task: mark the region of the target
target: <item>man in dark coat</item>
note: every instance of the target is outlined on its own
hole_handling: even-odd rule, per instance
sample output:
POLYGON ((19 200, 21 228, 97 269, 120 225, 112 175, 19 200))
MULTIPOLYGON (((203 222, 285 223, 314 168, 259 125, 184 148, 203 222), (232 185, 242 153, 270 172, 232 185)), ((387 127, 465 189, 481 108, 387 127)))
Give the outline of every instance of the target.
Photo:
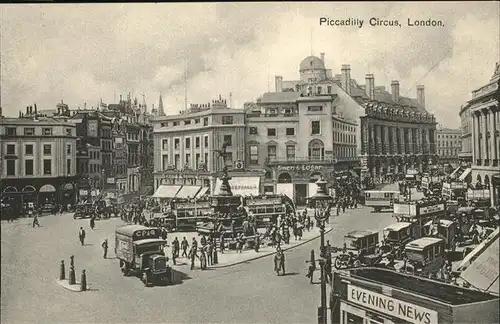
POLYGON ((105 259, 107 258, 108 244, 108 240, 107 238, 103 241, 102 245, 103 251, 103 258, 105 259))
POLYGON ((84 229, 82 228, 84 227, 80 227, 79 235, 79 239, 81 243, 82 247, 84 244, 85 236, 86 234, 84 229))

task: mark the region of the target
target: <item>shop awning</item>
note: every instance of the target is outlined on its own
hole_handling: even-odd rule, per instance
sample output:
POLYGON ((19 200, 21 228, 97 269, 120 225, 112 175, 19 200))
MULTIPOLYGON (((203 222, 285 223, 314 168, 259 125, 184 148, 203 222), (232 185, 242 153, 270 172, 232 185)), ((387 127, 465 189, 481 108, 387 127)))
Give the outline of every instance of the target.
POLYGON ((466 178, 470 173, 471 172, 471 168, 467 168, 460 176, 458 179, 461 181, 464 181, 466 178))
POLYGON ((209 190, 209 188, 207 187, 202 187, 198 193, 196 194, 195 198, 198 199, 202 198, 209 190))
MULTIPOLYGON (((477 257, 461 274, 460 277, 469 283, 475 288, 499 295, 499 270, 498 266, 499 258, 499 243, 498 228, 496 231, 496 237, 488 242, 490 243, 477 257)), ((472 251, 471 254, 476 251, 472 251)))
POLYGON ((174 198, 181 187, 182 186, 176 185, 160 185, 156 191, 153 196, 155 198, 174 198))
POLYGON ((450 177, 454 178, 453 177, 463 168, 461 167, 460 166, 456 168, 450 175, 450 177))
POLYGON ((294 184, 292 183, 278 183, 276 186, 276 194, 282 194, 287 196, 292 199, 293 199, 294 195, 294 184))
MULTIPOLYGON (((258 196, 260 193, 260 177, 234 177, 229 181, 232 191, 233 195, 250 196, 258 196)), ((221 185, 221 181, 219 178, 216 180, 215 195, 219 194, 221 185)))
POLYGON ((194 198, 201 188, 200 186, 192 186, 184 185, 186 186, 182 186, 180 190, 177 193, 175 197, 176 198, 186 199, 190 199, 194 198))
MULTIPOLYGON (((488 244, 492 242, 492 240, 498 239, 499 235, 499 229, 497 228, 496 230, 489 235, 487 239, 484 240, 479 244, 470 252, 469 252, 459 265, 457 269, 457 270, 461 271, 466 269, 473 261, 471 260, 481 254, 481 252, 485 250, 488 244)), ((493 244, 497 244, 497 249, 498 247, 498 240, 497 242, 493 244)))

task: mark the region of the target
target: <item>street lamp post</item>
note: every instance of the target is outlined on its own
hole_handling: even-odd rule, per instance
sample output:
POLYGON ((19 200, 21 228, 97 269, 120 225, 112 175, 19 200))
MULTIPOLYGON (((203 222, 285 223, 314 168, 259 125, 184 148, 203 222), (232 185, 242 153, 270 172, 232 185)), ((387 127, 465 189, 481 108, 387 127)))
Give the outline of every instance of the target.
POLYGON ((324 239, 325 231, 325 223, 328 219, 330 215, 332 197, 328 195, 327 188, 327 182, 321 178, 315 183, 318 187, 315 195, 309 198, 315 210, 314 212, 314 216, 320 230, 320 254, 321 258, 319 262, 321 273, 321 305, 318 309, 318 324, 327 324, 327 308, 326 277, 327 275, 325 267, 331 256, 330 251, 326 251, 324 239))

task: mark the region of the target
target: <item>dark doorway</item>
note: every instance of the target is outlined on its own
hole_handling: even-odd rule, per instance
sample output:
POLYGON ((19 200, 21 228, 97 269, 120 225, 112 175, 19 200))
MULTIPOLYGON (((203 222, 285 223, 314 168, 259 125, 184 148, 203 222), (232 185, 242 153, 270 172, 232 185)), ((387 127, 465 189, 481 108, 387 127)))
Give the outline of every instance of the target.
POLYGON ((307 184, 295 184, 295 204, 298 206, 304 206, 306 205, 307 189, 307 184))

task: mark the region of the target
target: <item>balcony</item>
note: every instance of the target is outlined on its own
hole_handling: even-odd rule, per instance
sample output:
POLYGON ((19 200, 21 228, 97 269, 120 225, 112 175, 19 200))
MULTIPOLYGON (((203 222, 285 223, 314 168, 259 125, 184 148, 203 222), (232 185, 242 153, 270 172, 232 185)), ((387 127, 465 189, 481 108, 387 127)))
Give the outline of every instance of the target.
POLYGON ((338 162, 358 161, 360 159, 355 156, 349 156, 347 157, 295 157, 291 158, 267 157, 265 161, 265 165, 289 164, 302 164, 306 163, 321 164, 334 164, 338 162))

